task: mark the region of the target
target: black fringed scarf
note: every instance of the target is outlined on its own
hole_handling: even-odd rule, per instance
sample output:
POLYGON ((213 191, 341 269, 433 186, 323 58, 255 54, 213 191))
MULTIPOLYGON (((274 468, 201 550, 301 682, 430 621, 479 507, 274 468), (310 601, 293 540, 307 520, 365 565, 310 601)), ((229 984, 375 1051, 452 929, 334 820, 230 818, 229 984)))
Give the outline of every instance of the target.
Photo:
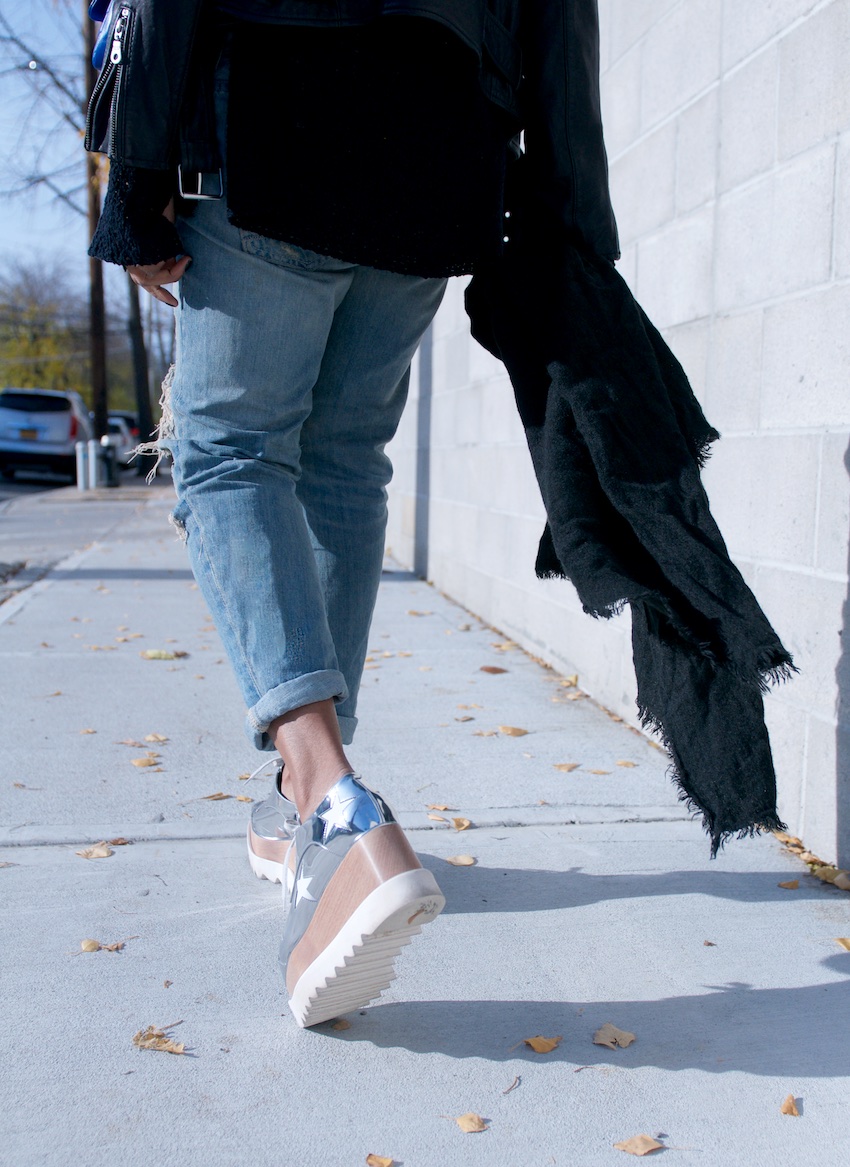
POLYGON ((466 293, 473 335, 507 365, 548 517, 536 564, 537 576, 570 578, 587 613, 608 619, 630 603, 640 722, 660 735, 672 758, 673 774, 683 800, 702 815, 714 856, 727 838, 783 828, 776 810, 776 786, 762 697, 771 682, 789 677, 796 668, 729 555, 711 512, 699 475, 711 443, 720 436, 706 421, 683 370, 612 265, 573 239, 552 245, 558 231, 545 231, 541 217, 534 228, 517 226, 503 263, 475 277, 466 293))

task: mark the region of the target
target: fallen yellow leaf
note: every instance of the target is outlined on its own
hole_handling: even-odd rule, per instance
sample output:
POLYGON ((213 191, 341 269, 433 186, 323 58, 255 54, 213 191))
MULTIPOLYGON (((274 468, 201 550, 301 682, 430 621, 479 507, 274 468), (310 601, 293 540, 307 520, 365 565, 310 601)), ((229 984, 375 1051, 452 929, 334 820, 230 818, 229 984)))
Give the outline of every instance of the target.
POLYGON ((487 1129, 486 1121, 479 1115, 473 1112, 468 1112, 453 1119, 464 1133, 476 1133, 486 1131, 487 1129))
POLYGON ((793 844, 802 846, 802 840, 797 837, 788 834, 782 831, 774 831, 774 836, 781 842, 785 844, 793 844))
POLYGON ((123 950, 125 943, 123 940, 118 942, 114 942, 110 944, 102 945, 102 950, 112 952, 117 952, 123 950))
POLYGON ((850 873, 842 870, 832 881, 833 885, 843 891, 850 891, 850 873))
POLYGON ((795 879, 787 881, 779 882, 777 886, 784 889, 791 890, 797 890, 799 887, 799 880, 795 879))
POLYGON ((508 672, 507 669, 497 666, 491 666, 481 666, 479 671, 494 675, 508 672))
POLYGON ((499 725, 499 732, 507 736, 518 737, 527 735, 529 731, 518 727, 506 725, 499 725))
POLYGON ((535 1052, 543 1054, 551 1052, 561 1043, 562 1039, 560 1035, 553 1038, 547 1038, 540 1035, 531 1038, 523 1039, 524 1043, 534 1050, 535 1052))
POLYGON ((799 1117, 800 1113, 797 1107, 795 1098, 793 1094, 789 1094, 782 1103, 780 1107, 780 1112, 785 1115, 799 1117))
POLYGON ((837 943, 844 949, 850 953, 850 938, 835 938, 837 943))
POLYGON ((385 1157, 371 1153, 366 1156, 366 1163, 367 1167, 392 1167, 395 1161, 390 1157, 385 1157))
POLYGON ((808 850, 805 850, 800 853, 800 859, 804 862, 810 865, 821 866, 827 866, 827 864, 821 859, 808 850))
POLYGON ((460 817, 452 817, 452 824, 457 831, 464 831, 471 828, 473 824, 468 818, 460 817))
POLYGON ((423 611, 413 610, 408 610, 406 614, 413 616, 425 616, 433 614, 430 610, 423 611))
POLYGON ((202 796, 202 800, 218 801, 225 800, 232 798, 232 795, 222 792, 216 792, 207 796, 202 796))
POLYGON ((572 772, 580 767, 581 763, 562 763, 558 764, 554 764, 554 768, 558 771, 567 773, 572 772))
POLYGON ((641 1134, 620 1142, 613 1144, 615 1148, 637 1156, 644 1156, 658 1150, 663 1148, 664 1145, 648 1135, 641 1134))
POLYGON ((158 764, 158 760, 156 756, 148 755, 147 756, 131 759, 131 764, 138 768, 154 767, 158 764))
POLYGON ((479 731, 474 731, 473 736, 479 736, 483 737, 498 736, 498 731, 494 730, 477 730, 479 731))
POLYGON ((578 682, 578 674, 574 674, 569 676, 568 676, 559 681, 559 686, 567 688, 573 688, 577 686, 578 682))
POLYGON ((607 775, 611 772, 603 769, 602 769, 590 769, 588 772, 595 775, 607 775))
POLYGON ((825 882, 832 883, 840 873, 839 869, 832 866, 826 865, 812 868, 812 874, 819 879, 825 882))
POLYGON ((120 836, 108 840, 109 845, 114 846, 124 846, 131 845, 131 841, 125 837, 120 836))
POLYGON ((114 743, 134 748, 144 748, 144 744, 143 742, 128 738, 114 743))
POLYGON ((605 1046, 612 1049, 618 1048, 625 1048, 636 1040, 635 1034, 617 1028, 610 1023, 606 1023, 593 1034, 593 1043, 605 1046))
POLYGON ((638 765, 635 762, 627 760, 618 760, 616 763, 617 766, 625 768, 634 768, 638 765))
POLYGON ((469 855, 459 855, 446 858, 446 862, 455 866, 474 866, 478 861, 473 857, 469 855))
POLYGON ((244 795, 237 795, 234 800, 246 803, 251 803, 254 801, 252 797, 244 795))
POLYGON ((441 822, 445 822, 449 821, 444 817, 436 814, 430 813, 426 817, 431 820, 441 822))
POLYGON ((104 840, 98 843, 76 853, 77 855, 86 859, 95 859, 113 856, 114 852, 111 847, 110 848, 104 840))
POLYGON ((132 1040, 134 1045, 141 1049, 149 1049, 176 1054, 185 1054, 185 1044, 181 1042, 176 1042, 168 1036, 167 1030, 180 1022, 159 1029, 150 1025, 143 1031, 137 1031, 132 1040))
POLYGON ((426 809, 436 811, 446 811, 456 809, 449 806, 445 804, 428 804, 426 809))
POLYGON ((79 731, 80 735, 92 735, 96 734, 96 730, 92 728, 85 728, 79 731))
POLYGON ((145 741, 151 743, 166 743, 170 740, 166 735, 155 733, 150 733, 145 736, 145 741))
POLYGON ((140 652, 140 657, 147 660, 174 660, 178 658, 175 653, 159 649, 147 649, 140 652))
POLYGON ((88 939, 81 940, 81 951, 85 953, 90 953, 99 951, 101 948, 100 942, 94 939, 88 939))

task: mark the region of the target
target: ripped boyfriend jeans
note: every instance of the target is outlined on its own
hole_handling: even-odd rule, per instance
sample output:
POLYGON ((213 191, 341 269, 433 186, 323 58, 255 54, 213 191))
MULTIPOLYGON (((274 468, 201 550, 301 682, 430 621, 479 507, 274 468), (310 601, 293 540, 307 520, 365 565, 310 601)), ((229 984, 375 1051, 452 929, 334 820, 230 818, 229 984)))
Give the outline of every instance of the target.
POLYGON ((239 229, 229 224, 224 200, 200 203, 195 213, 177 224, 192 262, 180 284, 177 314, 177 362, 170 392, 171 417, 159 444, 172 453, 177 497, 173 520, 185 536, 193 571, 230 659, 247 706, 247 733, 258 749, 274 749, 266 730, 277 717, 305 704, 333 697, 344 743, 351 743, 356 726, 355 708, 382 564, 386 521, 386 487, 393 470, 383 448, 395 433, 406 399, 411 359, 441 300, 447 281, 410 276, 349 264, 239 229))

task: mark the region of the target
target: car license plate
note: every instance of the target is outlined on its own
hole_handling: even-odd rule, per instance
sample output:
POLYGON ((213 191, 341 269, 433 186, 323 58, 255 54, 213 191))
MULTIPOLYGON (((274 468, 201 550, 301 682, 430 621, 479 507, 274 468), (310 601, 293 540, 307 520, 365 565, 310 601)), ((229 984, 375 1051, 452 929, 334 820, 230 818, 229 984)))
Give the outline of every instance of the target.
POLYGON ((38 439, 38 431, 34 428, 20 429, 20 440, 31 440, 33 441, 38 439))

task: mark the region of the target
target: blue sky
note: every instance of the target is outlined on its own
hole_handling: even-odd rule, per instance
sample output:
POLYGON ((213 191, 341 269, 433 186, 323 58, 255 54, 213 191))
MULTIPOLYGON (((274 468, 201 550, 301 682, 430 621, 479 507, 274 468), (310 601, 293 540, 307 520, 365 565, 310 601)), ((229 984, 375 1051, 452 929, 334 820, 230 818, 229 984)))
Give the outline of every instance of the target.
MULTIPOLYGON (((84 157, 81 142, 44 101, 33 109, 34 80, 39 80, 38 71, 27 70, 27 56, 8 46, 1 46, 0 55, 0 189, 6 190, 18 184, 20 174, 30 172, 41 157, 51 166, 71 166, 70 174, 61 181, 71 186, 79 186, 84 180, 84 157)), ((37 255, 62 257, 75 283, 85 284, 87 233, 86 220, 60 204, 45 190, 34 190, 21 196, 0 198, 0 260, 37 255)), ((16 3, 0 0, 0 12, 36 53, 65 72, 81 74, 83 0, 25 0, 16 3)), ((83 194, 76 195, 82 205, 83 194)))

